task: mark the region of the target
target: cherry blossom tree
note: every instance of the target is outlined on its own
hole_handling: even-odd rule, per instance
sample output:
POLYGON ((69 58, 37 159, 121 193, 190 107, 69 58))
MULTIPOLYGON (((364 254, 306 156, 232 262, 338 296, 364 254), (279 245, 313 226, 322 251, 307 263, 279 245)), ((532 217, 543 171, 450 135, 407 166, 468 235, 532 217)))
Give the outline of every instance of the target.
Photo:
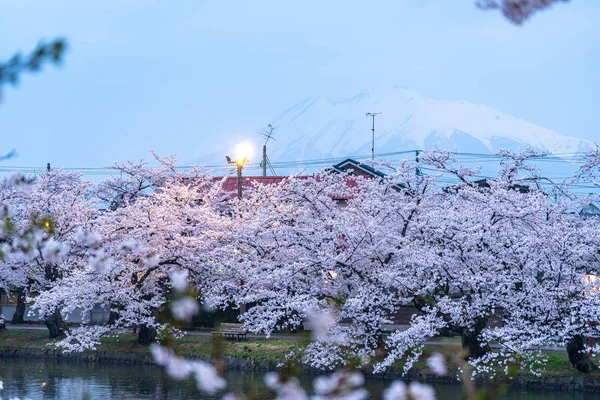
MULTIPOLYGON (((27 182, 23 179, 5 179, 0 190, 0 194, 5 210, 5 218, 4 222, 0 285, 6 290, 12 287, 22 288, 27 293, 42 292, 51 288, 59 281, 81 267, 80 261, 85 250, 78 244, 78 237, 98 211, 91 194, 92 184, 81 179, 80 174, 58 170, 45 172, 37 176, 33 182, 27 182)), ((51 337, 59 337, 65 332, 59 306, 55 304, 46 308, 40 315, 48 328, 51 337)))
POLYGON ((347 176, 324 174, 311 178, 291 178, 278 186, 258 187, 232 208, 237 223, 227 246, 220 247, 216 256, 223 264, 226 280, 211 282, 212 294, 222 302, 259 303, 241 317, 252 331, 270 333, 274 330, 300 325, 310 310, 328 310, 334 321, 325 339, 310 345, 304 357, 314 368, 344 365, 348 356, 373 357, 382 340, 381 329, 400 306, 414 304, 420 311, 406 331, 394 331, 384 340, 389 355, 376 366, 380 370, 408 355, 407 369, 419 358, 425 341, 441 334, 459 334, 471 363, 486 364, 494 361, 488 343, 493 339, 501 344, 504 357, 530 355, 540 345, 564 345, 589 331, 589 320, 594 319, 597 300, 584 277, 594 272, 597 264, 592 233, 596 222, 583 220, 569 212, 573 205, 567 201, 557 201, 539 188, 541 179, 527 163, 528 159, 540 155, 532 151, 520 156, 504 153, 506 160, 497 179, 477 182, 474 171, 452 164, 449 153, 438 152, 425 156, 420 166, 404 162, 384 180, 354 178, 349 186, 347 176), (460 185, 444 190, 438 185, 440 174, 453 175, 460 185), (418 167, 436 168, 439 175, 422 176, 416 173, 418 167), (502 316, 504 326, 497 328, 488 325, 489 318, 502 316), (344 198, 344 207, 335 201, 344 198))
MULTIPOLYGON (((84 320, 82 326, 69 332, 67 338, 58 344, 70 351, 94 347, 102 336, 135 326, 139 327, 138 343, 147 345, 155 341, 157 331, 168 328, 173 321, 161 320, 158 315, 165 311, 163 307, 172 289, 170 274, 177 272, 186 273, 189 279, 196 282, 201 281, 212 249, 218 243, 224 218, 218 209, 222 195, 213 178, 199 170, 180 171, 175 168, 175 158, 156 158, 162 165, 158 168, 151 168, 145 163, 136 164, 130 163, 114 165, 124 175, 108 181, 99 188, 98 195, 109 208, 92 223, 93 231, 100 236, 99 244, 88 263, 88 267, 62 280, 59 285, 36 298, 36 307, 43 308, 56 303, 63 304, 63 312, 69 314, 78 309, 83 310, 84 320), (95 305, 101 305, 113 312, 109 324, 98 326, 92 325, 86 317, 95 305)), ((178 305, 180 310, 194 306, 187 303, 178 305)))
POLYGON ((506 159, 496 180, 472 181, 463 169, 448 166, 442 153, 423 157, 424 161, 434 165, 438 170, 454 173, 462 183, 445 191, 444 195, 438 197, 439 202, 425 214, 421 228, 426 248, 435 249, 435 254, 421 268, 430 275, 421 278, 435 283, 414 297, 414 303, 426 316, 416 318, 408 331, 392 333, 388 342, 391 347, 390 355, 381 365, 386 366, 410 349, 415 339, 422 340, 424 334, 459 333, 472 363, 490 364, 500 354, 530 355, 539 346, 566 345, 572 362, 581 371, 588 372, 595 367, 583 351, 580 337, 591 332, 589 321, 596 319, 598 299, 585 277, 595 273, 598 265, 594 231, 599 221, 584 220, 578 215, 572 213, 573 203, 567 199, 558 200, 542 190, 538 173, 525 162, 540 155, 534 152, 518 155, 502 152, 506 159), (492 354, 487 344, 494 339, 502 346, 501 351, 492 354), (500 315, 503 325, 499 327, 488 326, 488 319, 500 315))
MULTIPOLYGON (((70 331, 60 345, 72 351, 96 346, 101 336, 135 325, 140 326, 139 343, 154 343, 156 332, 174 326, 198 310, 198 296, 214 305, 253 304, 240 318, 251 331, 269 334, 278 329, 321 326, 325 329, 313 329, 314 340, 298 357, 315 368, 334 368, 350 364, 374 363, 378 372, 404 358, 406 371, 420 358, 425 341, 440 335, 460 335, 469 362, 482 371, 508 360, 520 359, 532 366, 540 346, 566 345, 573 365, 583 372, 596 368, 584 352, 582 337, 597 334, 598 293, 591 278, 598 275, 598 220, 582 217, 576 212, 578 196, 558 196, 568 188, 550 192, 529 160, 542 154, 530 151, 522 154, 501 153, 505 160, 496 179, 478 179, 478 171, 459 166, 445 150, 425 154, 418 165, 408 161, 378 166, 388 174, 378 179, 326 172, 309 177, 290 177, 277 185, 256 185, 239 200, 222 191, 221 182, 199 170, 179 171, 173 158, 158 158, 161 168, 129 163, 117 165, 123 176, 106 182, 96 192, 108 209, 103 213, 78 219, 82 233, 52 237, 71 251, 54 251, 75 266, 47 285, 39 285, 34 307, 47 317, 60 308, 65 315, 83 309, 84 325, 70 331), (400 307, 412 306, 419 310, 406 330, 383 331, 400 307), (85 315, 98 303, 114 312, 109 325, 93 326, 85 315), (169 303, 183 280, 195 289, 192 298, 169 303), (501 317, 502 326, 490 325, 491 318, 501 317), (450 177, 457 183, 451 186, 440 184, 450 177), (310 315, 327 316, 322 321, 311 320, 310 315), (488 344, 493 341, 501 347, 493 351, 488 344), (174 319, 163 317, 168 307, 174 319)), ((67 215, 78 215, 68 208, 52 212, 68 223, 67 215)), ((580 175, 594 173, 593 161, 580 175)), ((65 200, 74 197, 64 190, 65 200)))
POLYGON ((390 317, 398 307, 410 303, 423 285, 423 280, 405 267, 412 260, 427 256, 422 250, 418 227, 419 215, 437 201, 433 195, 434 177, 415 177, 415 166, 404 162, 394 174, 381 181, 324 173, 309 178, 293 177, 277 186, 260 186, 233 207, 234 217, 239 222, 232 232, 228 245, 220 248, 217 259, 228 260, 223 266, 227 272, 224 276, 235 277, 221 282, 211 282, 212 295, 224 302, 255 303, 259 303, 241 317, 252 331, 270 333, 274 330, 299 326, 310 312, 328 310, 335 322, 323 340, 310 344, 304 360, 313 366, 322 368, 343 365, 348 356, 372 357, 382 338, 382 325, 391 323, 390 317))

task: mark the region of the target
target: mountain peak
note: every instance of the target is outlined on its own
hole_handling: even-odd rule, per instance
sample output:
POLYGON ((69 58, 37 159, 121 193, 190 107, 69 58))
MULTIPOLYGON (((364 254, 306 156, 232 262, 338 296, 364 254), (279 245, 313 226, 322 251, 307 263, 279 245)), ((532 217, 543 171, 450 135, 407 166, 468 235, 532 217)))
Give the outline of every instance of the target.
MULTIPOLYGON (((372 118, 365 115, 370 112, 381 112, 375 119, 375 155, 413 150, 425 150, 439 148, 466 153, 493 153, 502 148, 514 151, 522 151, 529 147, 544 149, 558 156, 587 150, 594 146, 591 142, 580 138, 563 135, 501 112, 487 106, 459 100, 443 101, 430 99, 412 89, 397 85, 362 90, 354 93, 335 96, 312 96, 303 98, 283 111, 274 119, 270 116, 264 116, 276 129, 275 135, 276 141, 270 142, 268 151, 271 162, 317 160, 328 159, 370 157, 372 144, 372 118)), ((225 149, 214 149, 213 153, 200 158, 193 163, 221 165, 225 149)), ((264 144, 256 137, 256 149, 264 144)), ((252 162, 258 164, 259 159, 252 162)))
POLYGON ((579 138, 565 136, 503 113, 486 106, 464 101, 444 101, 432 100, 409 88, 397 85, 387 87, 362 90, 350 96, 336 98, 319 96, 306 98, 285 111, 273 122, 278 129, 278 143, 271 148, 272 160, 291 160, 329 158, 371 154, 371 118, 366 118, 367 112, 382 112, 376 118, 375 153, 387 153, 405 150, 441 147, 464 152, 494 152, 501 148, 519 151, 531 146, 545 149, 555 154, 578 152, 591 146, 591 142, 579 138))

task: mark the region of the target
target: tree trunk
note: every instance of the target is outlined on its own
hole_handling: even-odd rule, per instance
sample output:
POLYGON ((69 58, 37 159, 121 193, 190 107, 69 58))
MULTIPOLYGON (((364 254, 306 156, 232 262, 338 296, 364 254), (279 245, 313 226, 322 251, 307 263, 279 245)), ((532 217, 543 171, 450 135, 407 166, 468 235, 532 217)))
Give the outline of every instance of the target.
POLYGON ((147 327, 146 325, 140 325, 139 329, 138 338, 137 342, 142 345, 147 346, 154 342, 155 342, 156 335, 156 331, 155 329, 151 327, 147 327))
POLYGON ((0 303, 0 331, 5 330, 6 328, 5 321, 3 315, 2 305, 0 303))
POLYGON ((584 343, 584 339, 582 335, 577 335, 570 339, 566 347, 570 362, 577 370, 584 373, 588 373, 594 370, 596 370, 599 368, 591 361, 589 354, 585 350, 584 343))
POLYGON ((54 312, 50 315, 45 317, 44 322, 49 331, 49 338, 55 338, 63 336, 67 328, 67 327, 61 316, 60 311, 57 307, 54 312))
POLYGON ((11 321, 14 324, 21 324, 25 322, 24 320, 25 310, 25 294, 23 290, 20 290, 18 293, 16 308, 11 321))
POLYGON ((0 289, 0 331, 6 329, 5 321, 4 319, 2 305, 2 295, 3 291, 4 290, 0 289))
POLYGON ((108 324, 110 325, 114 325, 120 317, 119 312, 115 311, 113 311, 113 307, 111 305, 110 310, 108 324))
POLYGON ((487 324, 487 319, 485 318, 483 319, 478 319, 475 324, 472 330, 462 329, 462 347, 468 351, 466 359, 475 359, 480 357, 488 353, 490 349, 489 345, 482 346, 479 336, 487 324))

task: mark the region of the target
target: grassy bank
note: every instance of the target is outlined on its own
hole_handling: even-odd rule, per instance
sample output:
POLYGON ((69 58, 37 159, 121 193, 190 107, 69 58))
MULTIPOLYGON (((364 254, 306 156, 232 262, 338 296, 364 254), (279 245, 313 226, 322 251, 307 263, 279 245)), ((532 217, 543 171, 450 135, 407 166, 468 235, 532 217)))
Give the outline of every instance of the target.
MULTIPOLYGON (((227 357, 252 358, 270 360, 281 360, 289 352, 302 346, 300 341, 291 339, 248 339, 239 341, 222 341, 223 354, 227 357)), ((47 332, 43 330, 7 330, 0 332, 0 348, 51 349, 52 340, 48 338, 47 332)), ((213 338, 209 336, 187 336, 180 339, 174 339, 175 347, 180 355, 188 357, 213 356, 213 338)), ((145 354, 149 354, 149 348, 136 343, 137 335, 126 333, 115 337, 107 337, 102 339, 102 343, 97 351, 145 354)))
MULTIPOLYGON (((251 359, 250 367, 260 364, 272 368, 290 352, 302 348, 303 341, 295 339, 281 339, 250 339, 239 341, 223 341, 221 346, 224 357, 235 359, 251 359)), ((594 386, 600 388, 600 372, 585 374, 579 373, 570 364, 565 351, 552 351, 546 353, 548 360, 542 379, 530 375, 524 372, 520 373, 518 377, 521 382, 544 382, 543 386, 549 386, 555 377, 562 385, 580 382, 586 385, 588 381, 594 386)), ((45 352, 57 354, 50 345, 53 341, 48 339, 46 330, 8 330, 0 332, 0 355, 14 353, 27 355, 29 351, 34 351, 38 354, 45 352)), ((104 338, 97 352, 88 352, 88 354, 110 354, 114 362, 115 355, 125 357, 130 356, 145 362, 151 362, 148 347, 141 346, 136 343, 137 336, 127 332, 117 337, 104 338)), ((214 356, 214 344, 212 336, 187 336, 180 339, 174 339, 174 346, 180 355, 193 358, 214 356)), ((456 340, 449 340, 445 346, 430 345, 425 347, 423 360, 430 354, 441 351, 451 357, 452 353, 458 350, 456 340)), ((414 366, 409 376, 421 379, 427 379, 432 377, 424 361, 418 361, 414 366)), ((400 376, 404 365, 402 361, 392 365, 386 377, 400 376)))

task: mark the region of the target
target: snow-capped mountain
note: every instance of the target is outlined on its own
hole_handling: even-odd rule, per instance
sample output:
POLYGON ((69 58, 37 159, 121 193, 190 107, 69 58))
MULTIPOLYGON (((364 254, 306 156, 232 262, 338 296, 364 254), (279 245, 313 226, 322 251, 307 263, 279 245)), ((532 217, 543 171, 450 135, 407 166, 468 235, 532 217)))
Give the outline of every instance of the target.
MULTIPOLYGON (((334 99, 326 97, 309 97, 300 101, 273 119, 265 119, 275 127, 274 136, 277 140, 269 142, 268 153, 270 161, 275 164, 285 161, 299 161, 363 156, 370 157, 372 136, 371 130, 372 119, 366 116, 366 112, 382 112, 375 119, 375 155, 411 150, 441 148, 467 153, 492 153, 503 147, 513 151, 521 151, 531 146, 546 150, 558 156, 586 150, 592 146, 591 142, 577 137, 565 136, 487 107, 464 101, 441 101, 429 99, 414 91, 400 86, 386 88, 359 92, 353 96, 342 99, 334 99)), ((215 149, 214 153, 195 160, 197 164, 221 163, 225 150, 215 149)), ((257 134, 253 139, 257 153, 262 145, 261 138, 257 134)), ((260 163, 260 155, 256 154, 252 162, 260 163)))
POLYGON ((564 136, 517 118, 507 115, 488 107, 464 101, 440 101, 429 99, 414 91, 397 86, 385 90, 363 91, 349 98, 337 100, 321 97, 306 98, 290 108, 273 121, 273 126, 277 127, 276 135, 278 142, 272 143, 269 151, 271 160, 294 160, 342 157, 349 155, 369 155, 371 151, 371 118, 366 116, 365 112, 382 112, 375 119, 375 154, 388 153, 406 150, 442 148, 464 152, 491 153, 501 148, 517 151, 532 146, 546 149, 554 154, 572 153, 590 148, 591 142, 575 137, 564 136))

